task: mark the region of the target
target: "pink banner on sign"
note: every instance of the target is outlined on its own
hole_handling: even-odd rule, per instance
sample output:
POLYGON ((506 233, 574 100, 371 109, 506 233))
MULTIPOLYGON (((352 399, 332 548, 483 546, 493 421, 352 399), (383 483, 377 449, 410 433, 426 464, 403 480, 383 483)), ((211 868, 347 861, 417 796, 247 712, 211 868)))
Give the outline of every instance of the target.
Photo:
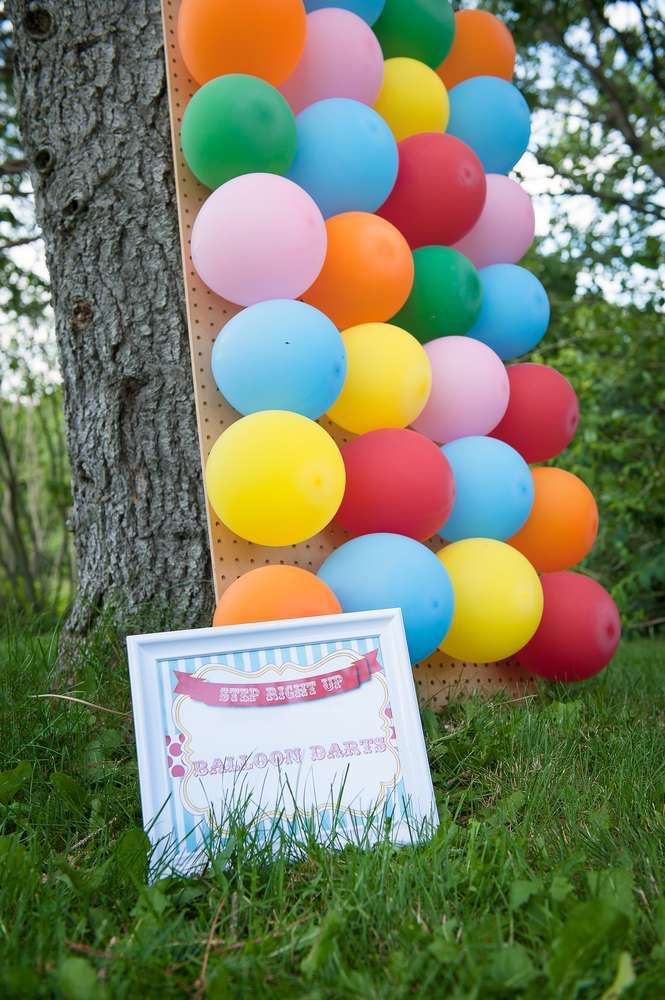
POLYGON ((205 680, 176 670, 177 684, 175 692, 211 706, 226 707, 271 707, 317 700, 357 689, 360 685, 371 680, 372 675, 382 669, 377 657, 377 650, 373 650, 345 668, 317 676, 294 681, 250 684, 224 684, 205 680))

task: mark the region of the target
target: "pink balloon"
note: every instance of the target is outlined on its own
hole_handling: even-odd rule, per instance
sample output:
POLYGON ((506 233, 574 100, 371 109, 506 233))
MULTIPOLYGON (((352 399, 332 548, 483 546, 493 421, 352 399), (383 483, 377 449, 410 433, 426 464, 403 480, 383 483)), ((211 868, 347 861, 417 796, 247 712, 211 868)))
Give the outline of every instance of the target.
POLYGON ((212 193, 200 209, 192 230, 191 250, 194 267, 205 284, 213 291, 230 302, 245 306, 276 298, 296 299, 306 291, 319 275, 325 259, 327 247, 327 232, 321 212, 311 197, 295 183, 279 175, 255 173, 233 178, 212 193))
POLYGON ((487 189, 485 205, 477 222, 467 235, 453 246, 463 254, 479 269, 497 263, 518 263, 527 252, 533 241, 535 229, 535 220, 533 207, 529 194, 516 182, 507 176, 489 173, 486 177, 487 189))
POLYGON ((502 419, 509 401, 509 381, 505 366, 497 354, 482 342, 463 336, 447 336, 428 342, 424 346, 430 361, 432 372, 432 386, 429 399, 424 409, 412 426, 417 431, 441 444, 466 436, 488 434, 502 419))
POLYGON ((372 106, 378 96, 383 81, 384 63, 381 47, 373 31, 365 21, 349 11, 332 7, 314 11, 307 16, 307 31, 304 51, 298 66, 280 89, 296 114, 312 103, 324 99, 336 97, 350 98, 372 106))

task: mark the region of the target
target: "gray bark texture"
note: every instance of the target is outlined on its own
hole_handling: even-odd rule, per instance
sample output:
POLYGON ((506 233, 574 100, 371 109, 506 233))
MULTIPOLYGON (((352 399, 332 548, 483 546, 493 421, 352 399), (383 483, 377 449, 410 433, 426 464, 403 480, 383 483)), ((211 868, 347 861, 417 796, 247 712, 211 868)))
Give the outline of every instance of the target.
POLYGON ((15 28, 16 94, 23 140, 34 183, 38 219, 43 231, 50 274, 64 390, 73 486, 72 526, 76 540, 78 591, 69 626, 71 632, 86 632, 104 607, 119 602, 131 612, 153 603, 168 604, 181 624, 209 621, 213 598, 182 279, 159 0, 9 0, 7 13, 15 28))

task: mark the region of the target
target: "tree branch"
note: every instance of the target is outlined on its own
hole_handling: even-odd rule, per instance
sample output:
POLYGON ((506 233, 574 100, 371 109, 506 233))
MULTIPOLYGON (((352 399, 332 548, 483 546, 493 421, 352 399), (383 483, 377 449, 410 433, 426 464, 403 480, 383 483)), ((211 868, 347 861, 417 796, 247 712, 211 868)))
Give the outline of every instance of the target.
POLYGON ((29 168, 27 159, 23 158, 23 159, 10 160, 0 164, 0 176, 15 175, 26 172, 29 168))

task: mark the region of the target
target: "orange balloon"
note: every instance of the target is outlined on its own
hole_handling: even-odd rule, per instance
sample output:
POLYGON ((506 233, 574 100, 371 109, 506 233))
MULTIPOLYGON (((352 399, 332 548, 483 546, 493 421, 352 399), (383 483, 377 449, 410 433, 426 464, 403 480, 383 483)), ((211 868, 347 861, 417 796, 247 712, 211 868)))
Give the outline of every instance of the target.
POLYGON ((276 86, 281 85, 294 70, 303 52, 306 32, 306 16, 303 0, 183 0, 178 17, 177 34, 180 51, 189 72, 195 81, 201 85, 218 76, 229 73, 242 73, 257 76, 276 86))
POLYGON ((582 480, 567 471, 552 467, 541 467, 532 469, 535 492, 534 503, 530 516, 522 528, 507 542, 526 556, 538 572, 554 572, 568 570, 582 560, 591 550, 598 532, 598 509, 592 493, 582 480))
POLYGON ((406 240, 396 227, 382 218, 365 212, 346 212, 328 219, 326 223, 328 242, 326 259, 318 278, 302 297, 304 301, 321 310, 342 330, 369 322, 383 322, 391 318, 402 308, 412 289, 414 278, 414 264, 412 252, 406 240))
POLYGON ((341 613, 341 607, 334 593, 318 576, 301 568, 282 564, 268 565, 249 571, 233 582, 221 596, 214 614, 213 626, 227 625, 298 618, 341 613))
POLYGON ((513 75, 516 51, 512 36, 505 24, 492 14, 486 11, 476 10, 464 10, 455 14, 455 34, 453 44, 449 54, 437 70, 448 90, 470 77, 481 76, 495 76, 511 81, 513 75))

